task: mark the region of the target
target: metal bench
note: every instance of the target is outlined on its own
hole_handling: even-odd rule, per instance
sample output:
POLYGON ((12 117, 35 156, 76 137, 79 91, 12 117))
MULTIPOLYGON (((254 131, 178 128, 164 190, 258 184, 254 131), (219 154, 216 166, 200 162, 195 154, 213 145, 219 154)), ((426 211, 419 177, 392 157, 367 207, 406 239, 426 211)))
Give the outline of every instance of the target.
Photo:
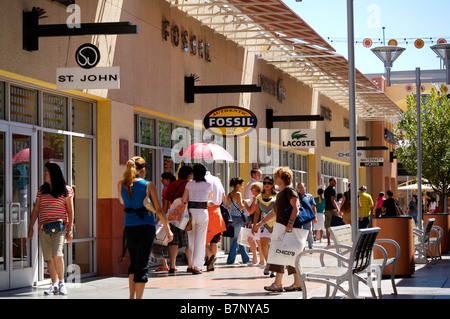
POLYGON ((413 229, 413 233, 415 238, 414 245, 415 243, 415 250, 418 254, 418 258, 420 259, 424 258, 427 266, 429 268, 431 267, 431 263, 428 262, 428 254, 433 261, 435 255, 431 249, 433 243, 436 244, 430 237, 431 233, 433 230, 433 225, 436 218, 428 218, 427 223, 423 230, 416 228, 413 229))
POLYGON ((373 248, 380 228, 371 228, 359 230, 357 234, 356 239, 352 245, 341 245, 337 244, 328 246, 324 249, 313 249, 305 250, 296 257, 295 267, 301 283, 302 288, 302 295, 305 300, 307 297, 307 289, 306 282, 308 281, 326 284, 326 298, 330 297, 330 287, 335 287, 332 296, 334 299, 338 290, 353 299, 358 297, 355 292, 354 281, 358 280, 367 285, 370 289, 373 297, 377 298, 372 285, 372 277, 370 274, 372 254, 373 248), (321 267, 310 271, 303 272, 300 266, 301 260, 304 256, 310 257, 310 253, 319 253, 321 267), (335 257, 331 259, 339 261, 335 265, 326 265, 330 258, 325 259, 325 257, 335 257), (345 287, 344 283, 348 283, 348 288, 345 287))
MULTIPOLYGON (((392 265, 391 274, 391 282, 393 289, 393 295, 398 295, 397 290, 395 282, 395 274, 396 268, 400 254, 400 247, 397 242, 391 239, 377 239, 375 243, 374 248, 379 250, 383 256, 383 258, 372 259, 371 266, 371 272, 376 276, 377 284, 378 295, 381 300, 382 297, 381 282, 384 270, 387 265, 392 265), (383 244, 393 245, 395 248, 395 256, 389 257, 388 253, 384 247, 377 244, 383 244)), ((331 227, 330 229, 331 239, 337 244, 352 245, 352 230, 351 225, 342 225, 344 226, 331 227)))

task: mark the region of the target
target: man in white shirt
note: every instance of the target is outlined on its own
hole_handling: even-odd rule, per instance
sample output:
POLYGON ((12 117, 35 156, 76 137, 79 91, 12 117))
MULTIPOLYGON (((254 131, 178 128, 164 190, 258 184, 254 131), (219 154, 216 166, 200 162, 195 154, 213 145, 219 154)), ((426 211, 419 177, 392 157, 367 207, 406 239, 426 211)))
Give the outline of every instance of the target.
POLYGON ((251 172, 251 178, 250 180, 247 184, 244 191, 244 200, 250 199, 254 198, 253 197, 251 190, 251 185, 256 182, 260 182, 261 180, 262 174, 261 170, 257 169, 252 169, 251 172))
POLYGON ((221 203, 226 201, 225 192, 224 188, 219 178, 212 175, 210 171, 207 171, 205 177, 206 181, 212 185, 212 198, 211 200, 214 204, 213 208, 208 206, 209 219, 206 243, 207 269, 208 272, 214 270, 214 263, 216 259, 215 256, 217 255, 218 243, 220 241, 222 232, 226 231, 226 226, 221 213, 220 206, 221 203))

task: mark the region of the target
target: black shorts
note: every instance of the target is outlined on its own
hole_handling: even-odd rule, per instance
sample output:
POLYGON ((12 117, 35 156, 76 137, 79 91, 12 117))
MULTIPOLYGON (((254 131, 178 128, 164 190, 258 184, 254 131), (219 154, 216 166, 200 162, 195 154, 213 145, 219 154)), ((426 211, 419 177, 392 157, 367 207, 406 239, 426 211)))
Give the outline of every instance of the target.
POLYGON ((222 233, 220 233, 216 234, 211 240, 210 243, 219 243, 221 239, 222 233))

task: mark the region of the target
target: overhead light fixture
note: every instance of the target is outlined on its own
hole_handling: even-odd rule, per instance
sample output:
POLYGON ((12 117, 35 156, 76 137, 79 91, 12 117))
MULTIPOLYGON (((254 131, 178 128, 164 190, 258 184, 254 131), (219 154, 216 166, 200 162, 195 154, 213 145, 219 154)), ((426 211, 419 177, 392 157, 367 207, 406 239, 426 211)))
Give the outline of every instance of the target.
POLYGON ((450 44, 444 43, 446 44, 440 44, 434 45, 430 47, 443 61, 446 68, 446 84, 450 84, 450 44))
POLYGON ((384 62, 385 70, 386 70, 387 84, 388 88, 390 85, 390 72, 393 65, 393 62, 402 54, 405 49, 405 48, 394 46, 382 46, 371 49, 371 50, 380 60, 384 62))

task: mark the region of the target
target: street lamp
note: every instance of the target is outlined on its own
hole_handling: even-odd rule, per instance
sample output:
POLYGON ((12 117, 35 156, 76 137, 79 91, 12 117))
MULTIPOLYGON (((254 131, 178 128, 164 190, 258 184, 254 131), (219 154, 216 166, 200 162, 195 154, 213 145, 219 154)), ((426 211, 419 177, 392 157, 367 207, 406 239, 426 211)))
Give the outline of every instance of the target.
MULTIPOLYGON (((417 93, 416 97, 417 119, 417 162, 418 196, 418 217, 421 222, 422 219, 422 151, 421 147, 422 143, 421 134, 421 87, 420 68, 416 68, 416 83, 417 93)), ((387 86, 390 87, 390 70, 392 67, 393 63, 403 52, 405 48, 394 46, 382 46, 371 49, 375 55, 383 61, 387 72, 387 86)), ((446 75, 446 81, 449 85, 450 75, 450 44, 438 44, 430 47, 432 50, 443 59, 445 65, 447 70, 446 75)), ((420 221, 419 225, 419 229, 422 229, 422 224, 420 221)))
POLYGON ((387 86, 390 87, 390 72, 393 65, 393 62, 402 54, 405 49, 405 48, 394 46, 381 46, 371 49, 371 50, 380 60, 384 62, 384 64, 387 74, 386 79, 387 77, 387 86))
POLYGON ((446 84, 450 84, 450 44, 444 43, 446 44, 440 44, 434 45, 430 47, 443 61, 447 71, 446 72, 446 84))
MULTIPOLYGON (((420 76, 420 68, 416 68, 416 80, 417 96, 416 100, 417 114, 417 164, 418 186, 418 218, 421 222, 422 218, 422 160, 422 153, 421 146, 422 142, 421 137, 421 93, 420 89, 421 85, 420 76)), ((383 46, 371 49, 377 57, 379 57, 384 63, 387 73, 387 86, 390 87, 390 70, 394 61, 401 55, 405 49, 400 47, 394 46, 383 46)), ((419 229, 422 229, 422 225, 419 221, 419 229)))

